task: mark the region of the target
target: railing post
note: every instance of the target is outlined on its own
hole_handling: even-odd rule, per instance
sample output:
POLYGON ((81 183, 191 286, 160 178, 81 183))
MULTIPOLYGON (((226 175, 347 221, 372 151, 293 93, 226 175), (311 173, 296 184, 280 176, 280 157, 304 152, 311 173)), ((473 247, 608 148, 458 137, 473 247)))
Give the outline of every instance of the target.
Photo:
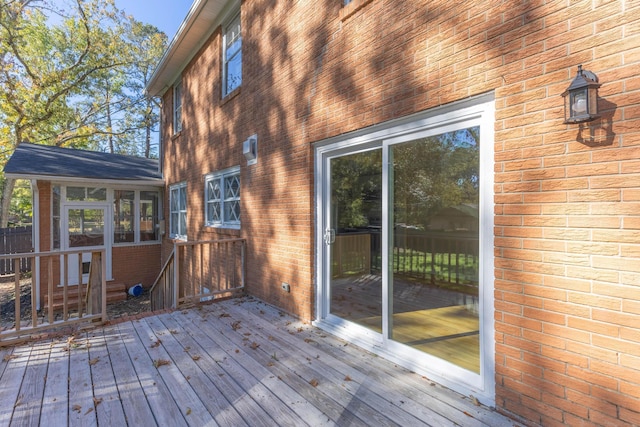
POLYGON ((173 294, 172 309, 176 309, 178 305, 179 291, 179 254, 180 256, 179 250, 179 246, 176 244, 174 244, 174 265, 173 290, 173 294))
POLYGON ((101 252, 101 299, 102 321, 104 322, 108 320, 107 307, 107 295, 106 272, 106 250, 102 249, 101 252))
POLYGON ((245 286, 245 247, 246 243, 244 239, 241 242, 241 282, 243 289, 245 286))

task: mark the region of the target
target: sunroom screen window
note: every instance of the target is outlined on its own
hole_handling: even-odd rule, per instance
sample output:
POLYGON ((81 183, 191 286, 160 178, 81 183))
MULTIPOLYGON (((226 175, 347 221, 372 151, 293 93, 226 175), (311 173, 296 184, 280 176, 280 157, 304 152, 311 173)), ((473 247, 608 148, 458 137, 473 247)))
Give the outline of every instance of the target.
POLYGON ((135 238, 134 231, 135 191, 114 190, 114 243, 134 242, 135 238))

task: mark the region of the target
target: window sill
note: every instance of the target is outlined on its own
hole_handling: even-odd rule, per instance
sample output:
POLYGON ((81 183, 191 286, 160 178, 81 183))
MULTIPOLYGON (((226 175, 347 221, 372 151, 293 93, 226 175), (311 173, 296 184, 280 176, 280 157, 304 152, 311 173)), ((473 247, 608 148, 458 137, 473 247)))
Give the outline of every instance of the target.
POLYGON ((224 105, 239 95, 241 91, 241 86, 238 87, 231 92, 226 95, 221 99, 220 106, 224 105))
POLYGON ((241 230, 240 226, 235 227, 227 226, 219 226, 205 225, 204 230, 205 232, 212 233, 219 235, 238 237, 241 235, 241 230))
POLYGON ((345 6, 340 10, 340 20, 344 21, 346 20, 368 4, 374 0, 353 0, 352 2, 345 6))
POLYGON ((182 134, 182 130, 183 132, 182 128, 181 130, 175 133, 171 136, 171 139, 172 141, 178 139, 182 134))

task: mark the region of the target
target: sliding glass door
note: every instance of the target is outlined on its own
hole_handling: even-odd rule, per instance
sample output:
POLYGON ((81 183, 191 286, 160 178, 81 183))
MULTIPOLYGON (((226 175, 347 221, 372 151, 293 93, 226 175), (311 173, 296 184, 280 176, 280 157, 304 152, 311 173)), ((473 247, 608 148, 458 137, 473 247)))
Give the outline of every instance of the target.
POLYGON ((492 102, 412 123, 373 130, 371 134, 319 148, 317 168, 319 181, 317 186, 319 251, 318 325, 402 362, 407 367, 458 380, 492 396, 493 359, 492 194, 492 127, 486 119, 492 117, 492 102))

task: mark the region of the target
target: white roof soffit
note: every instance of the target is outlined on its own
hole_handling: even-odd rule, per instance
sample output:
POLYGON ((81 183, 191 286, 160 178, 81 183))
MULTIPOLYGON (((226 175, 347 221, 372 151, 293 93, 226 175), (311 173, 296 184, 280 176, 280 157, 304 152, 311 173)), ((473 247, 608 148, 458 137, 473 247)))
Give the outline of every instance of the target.
POLYGON ((213 32, 225 18, 224 12, 231 10, 240 5, 240 0, 194 0, 192 5, 186 17, 183 21, 157 66, 146 88, 147 96, 161 96, 172 85, 183 69, 213 32))

